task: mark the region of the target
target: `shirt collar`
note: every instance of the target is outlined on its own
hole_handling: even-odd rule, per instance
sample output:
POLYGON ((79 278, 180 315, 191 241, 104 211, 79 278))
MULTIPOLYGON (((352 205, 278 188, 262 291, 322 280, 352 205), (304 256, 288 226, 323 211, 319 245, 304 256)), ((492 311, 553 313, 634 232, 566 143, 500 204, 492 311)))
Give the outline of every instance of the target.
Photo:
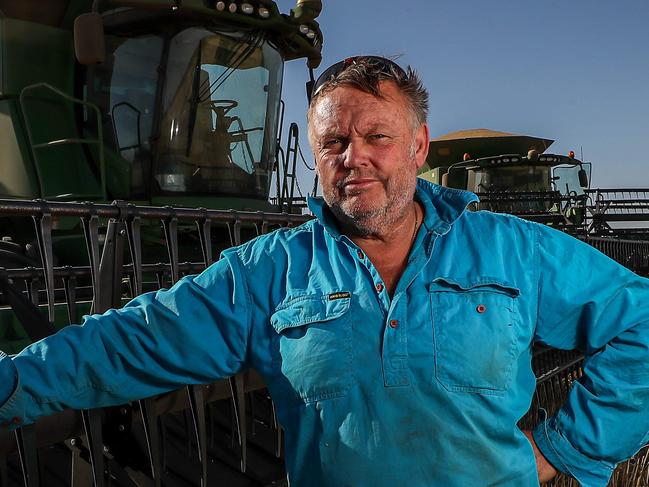
POLYGON ((425 214, 423 222, 427 229, 441 235, 447 233, 450 229, 452 225, 464 212, 469 204, 480 201, 475 194, 468 191, 444 187, 419 178, 418 177, 415 198, 424 206, 425 214))
MULTIPOLYGON (((424 207, 425 213, 423 224, 429 230, 441 235, 449 231, 454 221, 458 219, 470 203, 480 201, 476 195, 467 191, 443 187, 422 179, 418 177, 415 197, 424 207)), ((325 202, 322 197, 313 197, 309 196, 307 202, 309 208, 319 222, 332 237, 339 241, 341 235, 335 217, 325 202)))

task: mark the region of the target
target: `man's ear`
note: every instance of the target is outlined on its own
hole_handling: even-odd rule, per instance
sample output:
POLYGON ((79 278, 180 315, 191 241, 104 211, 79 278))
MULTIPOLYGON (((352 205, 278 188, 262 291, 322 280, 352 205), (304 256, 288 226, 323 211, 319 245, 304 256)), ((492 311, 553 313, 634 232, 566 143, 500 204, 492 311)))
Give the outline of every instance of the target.
POLYGON ((415 151, 415 161, 418 169, 422 167, 425 164, 427 155, 429 150, 429 129, 426 123, 423 123, 417 130, 414 141, 415 151))

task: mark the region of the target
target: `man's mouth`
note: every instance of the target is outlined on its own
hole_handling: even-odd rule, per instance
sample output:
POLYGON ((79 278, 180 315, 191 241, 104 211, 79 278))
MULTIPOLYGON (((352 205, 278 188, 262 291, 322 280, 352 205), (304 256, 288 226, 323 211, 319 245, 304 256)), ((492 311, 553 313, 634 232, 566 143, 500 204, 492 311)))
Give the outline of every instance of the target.
POLYGON ((359 178, 357 179, 351 179, 343 182, 342 187, 346 193, 355 193, 366 189, 379 181, 375 179, 367 178, 359 178))

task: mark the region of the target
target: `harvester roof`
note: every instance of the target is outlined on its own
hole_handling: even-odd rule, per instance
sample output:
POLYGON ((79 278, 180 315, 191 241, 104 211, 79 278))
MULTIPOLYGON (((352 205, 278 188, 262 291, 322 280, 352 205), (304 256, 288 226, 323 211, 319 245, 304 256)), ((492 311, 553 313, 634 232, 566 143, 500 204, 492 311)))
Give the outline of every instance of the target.
POLYGON ((431 169, 436 167, 449 165, 463 160, 464 153, 469 153, 472 159, 476 159, 504 154, 526 154, 530 149, 534 149, 541 153, 548 149, 554 140, 481 128, 451 132, 431 140, 429 146, 429 153, 426 162, 431 169))

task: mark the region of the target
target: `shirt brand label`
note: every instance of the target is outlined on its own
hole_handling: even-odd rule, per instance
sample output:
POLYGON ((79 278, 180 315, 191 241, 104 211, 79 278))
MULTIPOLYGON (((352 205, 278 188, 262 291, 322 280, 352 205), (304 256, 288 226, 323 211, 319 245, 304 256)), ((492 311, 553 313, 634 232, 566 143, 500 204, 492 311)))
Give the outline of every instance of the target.
POLYGON ((348 292, 335 292, 337 293, 332 293, 328 295, 328 299, 331 300, 329 301, 334 300, 346 298, 350 298, 352 293, 348 292))

